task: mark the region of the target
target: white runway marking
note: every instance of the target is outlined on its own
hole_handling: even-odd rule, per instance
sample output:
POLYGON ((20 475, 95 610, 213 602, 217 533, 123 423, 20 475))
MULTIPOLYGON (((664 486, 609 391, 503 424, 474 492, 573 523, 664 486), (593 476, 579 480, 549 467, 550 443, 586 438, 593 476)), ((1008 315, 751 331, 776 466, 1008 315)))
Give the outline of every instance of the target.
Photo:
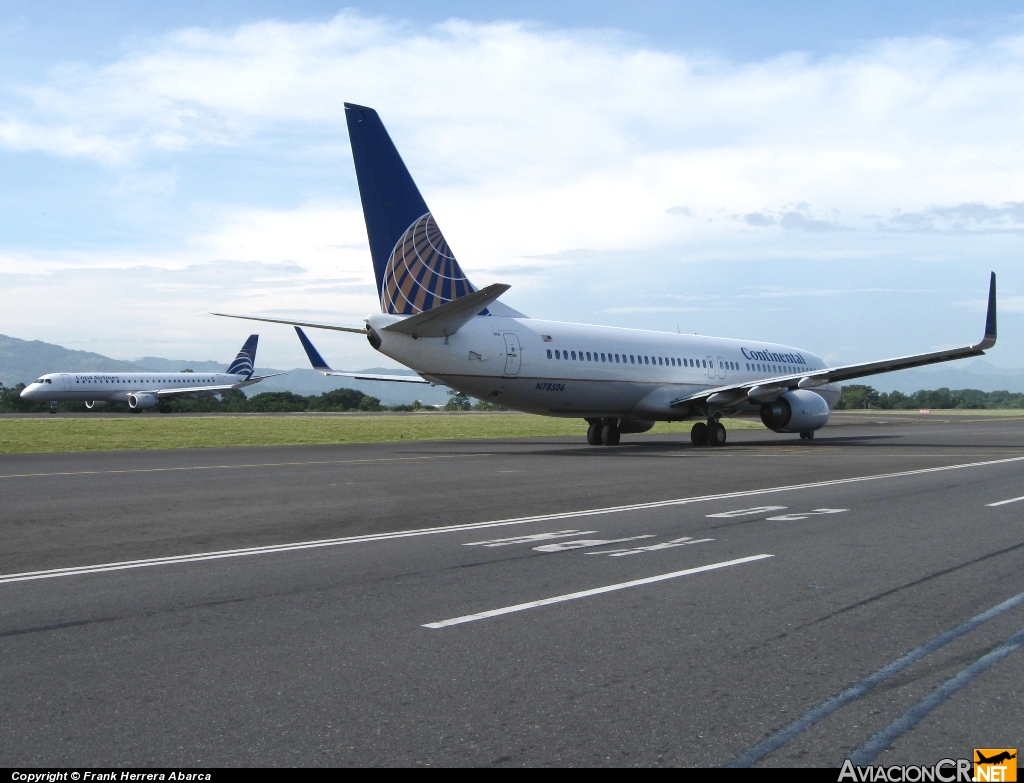
POLYGON ((438 629, 554 604, 663 581, 689 575, 728 567, 773 557, 770 553, 752 556, 707 565, 664 574, 557 596, 459 617, 423 625, 424 628, 438 629))
POLYGON ((459 459, 464 458, 494 456, 493 453, 482 452, 466 454, 443 454, 408 457, 374 458, 332 460, 226 464, 117 469, 9 474, 0 474, 0 479, 105 475, 222 470, 229 470, 274 467, 292 467, 355 464, 369 464, 393 462, 408 462, 427 461, 435 459, 459 459))
POLYGON ((684 537, 662 543, 633 548, 618 549, 612 550, 603 550, 595 552, 587 552, 586 555, 606 555, 612 557, 618 557, 663 550, 677 547, 713 541, 715 540, 711 538, 697 539, 695 540, 690 537, 684 537))
POLYGON ((785 506, 763 506, 711 514, 706 515, 707 518, 729 518, 766 513, 785 509, 785 506))
POLYGON ((563 531, 511 537, 464 543, 463 546, 473 546, 498 547, 519 544, 531 543, 546 540, 568 537, 578 535, 584 535, 596 533, 597 531, 567 530, 563 531))
POLYGON ((1024 496, 1019 496, 1021 497, 1017 497, 992 503, 986 504, 987 507, 995 507, 1013 503, 1018 502, 1024 500, 1024 496))
POLYGON ((532 547, 534 550, 549 553, 559 552, 625 542, 649 538, 654 537, 653 533, 629 537, 605 540, 597 539, 582 539, 532 547))
POLYGON ((793 521, 802 520, 814 515, 824 515, 842 513, 850 510, 848 509, 842 509, 821 508, 806 512, 796 513, 767 517, 765 521, 793 521))
POLYGON ((724 493, 643 503, 474 523, 408 530, 389 533, 337 538, 154 558, 0 575, 0 584, 64 577, 120 570, 295 551, 300 550, 432 535, 454 532, 525 524, 687 505, 711 501, 821 488, 832 486, 915 476, 948 471, 1024 462, 1023 456, 904 471, 724 493))

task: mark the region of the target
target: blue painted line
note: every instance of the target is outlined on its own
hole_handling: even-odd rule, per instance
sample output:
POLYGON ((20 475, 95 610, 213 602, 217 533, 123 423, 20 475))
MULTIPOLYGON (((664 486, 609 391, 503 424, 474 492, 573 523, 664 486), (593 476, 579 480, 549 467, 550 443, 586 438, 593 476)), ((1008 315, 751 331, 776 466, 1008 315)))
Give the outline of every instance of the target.
POLYGON ((882 752, 936 708, 942 704, 976 677, 1024 645, 1024 629, 1021 629, 997 647, 962 670, 952 678, 948 680, 874 736, 849 757, 855 766, 869 765, 882 752))
POLYGON ((976 628, 985 622, 1011 609, 1024 603, 1024 591, 918 647, 805 714, 786 726, 778 732, 727 763, 725 767, 749 767, 756 763, 838 710, 862 696, 872 688, 928 655, 976 628))

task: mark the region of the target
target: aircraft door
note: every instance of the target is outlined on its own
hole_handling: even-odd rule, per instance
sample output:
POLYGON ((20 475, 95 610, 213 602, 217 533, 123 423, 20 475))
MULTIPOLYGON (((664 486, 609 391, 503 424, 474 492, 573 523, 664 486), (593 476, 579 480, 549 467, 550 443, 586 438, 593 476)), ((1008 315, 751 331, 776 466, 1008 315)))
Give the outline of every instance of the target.
POLYGON ((707 365, 707 371, 708 377, 712 379, 716 377, 716 372, 715 363, 713 357, 707 355, 706 359, 707 365))
POLYGON ((726 366, 724 361, 722 357, 717 357, 718 369, 718 376, 723 379, 726 378, 726 366))
POLYGON ((60 379, 61 387, 61 391, 70 391, 70 374, 61 374, 60 379))
POLYGON ((512 333, 503 333, 506 348, 505 355, 506 360, 504 374, 507 376, 514 376, 518 374, 521 364, 521 347, 517 335, 512 333))

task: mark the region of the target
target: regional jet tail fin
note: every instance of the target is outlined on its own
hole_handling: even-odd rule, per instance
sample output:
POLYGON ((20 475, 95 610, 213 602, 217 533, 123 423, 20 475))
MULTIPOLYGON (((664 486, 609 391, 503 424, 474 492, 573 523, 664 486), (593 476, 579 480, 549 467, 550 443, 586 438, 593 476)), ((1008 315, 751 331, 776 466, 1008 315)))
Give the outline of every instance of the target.
POLYGON ((313 368, 325 376, 350 377, 359 380, 401 382, 408 383, 429 384, 430 382, 418 376, 390 375, 344 372, 332 370, 300 327, 296 326, 295 330, 313 368))
POLYGON ((884 373, 983 355, 985 351, 995 345, 997 336, 996 277, 992 271, 990 280, 984 338, 978 343, 962 347, 877 361, 792 374, 710 389, 672 401, 670 407, 677 410, 688 405, 700 408, 709 406, 719 410, 729 410, 749 401, 770 402, 787 390, 810 389, 830 383, 841 382, 884 373))
POLYGON ((254 370, 256 352, 259 334, 252 334, 247 340, 226 371, 227 374, 244 375, 246 379, 251 378, 254 370))
POLYGON ((408 335, 414 338, 449 337, 482 311, 510 288, 508 284, 493 284, 487 287, 405 319, 384 327, 384 330, 408 335))

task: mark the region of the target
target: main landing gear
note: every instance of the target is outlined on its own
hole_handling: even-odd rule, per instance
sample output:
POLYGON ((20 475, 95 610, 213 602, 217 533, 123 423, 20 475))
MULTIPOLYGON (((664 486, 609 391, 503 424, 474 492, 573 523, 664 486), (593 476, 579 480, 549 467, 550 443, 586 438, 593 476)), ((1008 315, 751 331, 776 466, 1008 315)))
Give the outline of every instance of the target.
POLYGON ((710 420, 706 423, 702 422, 695 423, 691 430, 691 442, 696 446, 705 446, 709 445, 720 446, 726 443, 727 436, 725 428, 720 422, 714 420, 710 420))
POLYGON ((812 440, 814 437, 814 431, 805 431, 800 433, 800 438, 803 440, 812 440))
POLYGON ((587 433, 587 441, 589 445, 596 446, 600 445, 611 446, 617 445, 620 441, 621 433, 616 423, 606 423, 598 421, 590 423, 587 433))

